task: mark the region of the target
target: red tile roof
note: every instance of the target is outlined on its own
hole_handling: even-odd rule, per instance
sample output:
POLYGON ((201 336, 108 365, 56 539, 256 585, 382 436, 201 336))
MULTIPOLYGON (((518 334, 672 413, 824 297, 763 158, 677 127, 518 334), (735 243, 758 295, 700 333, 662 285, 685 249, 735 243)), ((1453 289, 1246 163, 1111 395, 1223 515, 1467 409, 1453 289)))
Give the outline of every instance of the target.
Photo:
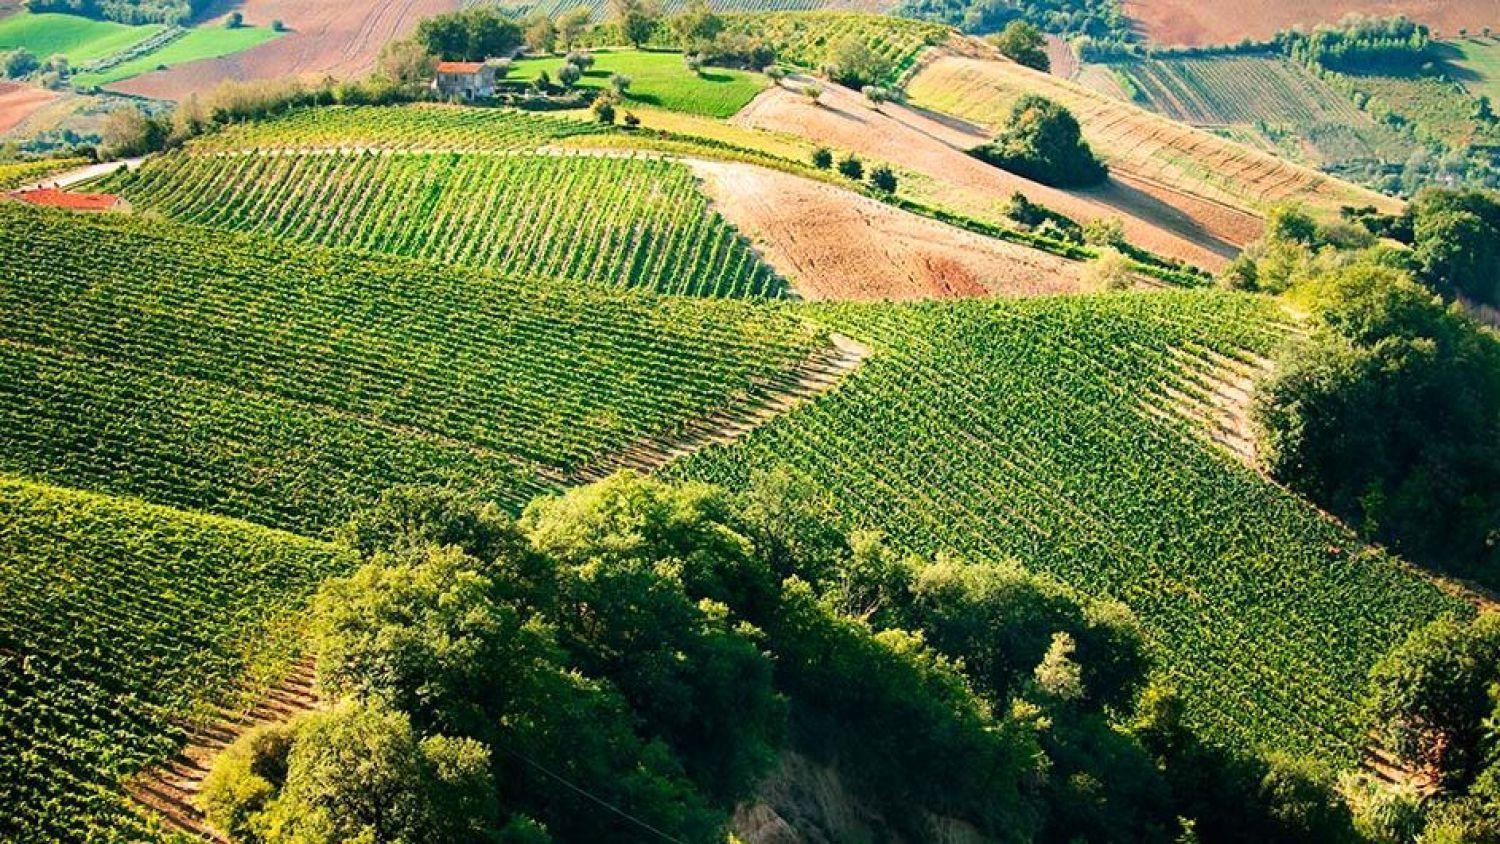
POLYGON ((54 188, 39 188, 34 190, 14 192, 11 196, 22 201, 37 205, 84 211, 102 211, 111 209, 120 201, 120 197, 112 194, 70 193, 54 188))
POLYGON ((466 62, 444 61, 437 64, 437 72, 442 73, 455 73, 470 74, 479 72, 484 66, 484 62, 466 62))

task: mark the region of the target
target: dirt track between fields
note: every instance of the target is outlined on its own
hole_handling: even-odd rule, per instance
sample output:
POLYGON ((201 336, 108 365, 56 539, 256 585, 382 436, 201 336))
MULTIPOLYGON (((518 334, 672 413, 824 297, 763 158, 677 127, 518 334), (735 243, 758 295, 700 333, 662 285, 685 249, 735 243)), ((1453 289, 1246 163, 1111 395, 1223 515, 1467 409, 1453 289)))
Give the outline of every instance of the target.
POLYGON ((219 17, 239 10, 249 25, 268 25, 274 20, 282 20, 291 31, 282 36, 235 55, 185 64, 165 71, 157 71, 108 87, 126 93, 176 100, 211 89, 227 79, 242 81, 287 76, 353 78, 369 71, 383 45, 410 32, 420 19, 459 8, 461 0, 353 0, 338 3, 303 0, 233 0, 216 4, 210 14, 219 17))
POLYGON ((1172 45, 1199 45, 1235 43, 1244 38, 1262 40, 1298 24, 1310 30, 1316 24, 1334 24, 1350 12, 1379 17, 1402 15, 1435 28, 1444 35, 1454 34, 1461 26, 1477 32, 1484 26, 1500 28, 1500 4, 1493 0, 1329 0, 1311 4, 1302 0, 1124 0, 1124 10, 1145 36, 1158 43, 1172 45))
POLYGON ((1081 289, 1080 274, 1084 265, 1027 247, 974 234, 827 184, 747 164, 694 160, 686 162, 701 176, 717 211, 749 237, 768 263, 793 281, 797 293, 810 300, 905 300, 993 295, 1028 296, 1077 292, 1081 289))
POLYGON ((800 83, 767 89, 732 119, 734 123, 801 136, 839 151, 852 151, 862 157, 886 162, 927 178, 928 184, 913 184, 902 190, 921 201, 992 221, 1004 222, 1001 210, 1015 191, 1081 223, 1104 217, 1121 217, 1128 241, 1158 254, 1180 259, 1209 270, 1218 270, 1245 244, 1258 235, 1259 225, 1253 216, 1223 211, 1214 205, 1215 216, 1206 215, 1207 203, 1173 195, 1164 200, 1162 190, 1139 180, 1112 179, 1106 186, 1086 192, 1073 192, 1047 187, 983 163, 965 152, 990 138, 984 130, 960 120, 889 103, 875 111, 859 93, 830 84, 816 105, 795 90, 800 83))

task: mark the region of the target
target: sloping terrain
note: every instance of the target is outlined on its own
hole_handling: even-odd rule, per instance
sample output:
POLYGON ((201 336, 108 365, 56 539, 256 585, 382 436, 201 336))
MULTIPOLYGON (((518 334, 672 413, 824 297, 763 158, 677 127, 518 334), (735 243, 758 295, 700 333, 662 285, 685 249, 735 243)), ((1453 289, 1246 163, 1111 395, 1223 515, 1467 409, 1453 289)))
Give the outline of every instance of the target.
POLYGON ((1402 15, 1429 26, 1444 34, 1451 34, 1464 27, 1476 32, 1485 26, 1500 26, 1500 10, 1493 0, 1331 0, 1311 4, 1303 0, 1124 0, 1124 10, 1149 40, 1166 45, 1212 45, 1236 43, 1243 39, 1262 40, 1295 26, 1310 29, 1319 24, 1336 24, 1346 15, 1354 13, 1375 17, 1402 15))
POLYGON ((747 164, 695 161, 690 167, 703 178, 717 210, 753 241, 763 258, 788 279, 802 298, 844 300, 901 300, 996 295, 1038 295, 1079 291, 1081 264, 1020 245, 974 234, 827 184, 747 164))
POLYGON ((9 131, 24 121, 44 105, 56 99, 57 94, 42 88, 7 82, 0 82, 0 134, 9 131))
POLYGON ((1137 613, 1163 667, 1184 694, 1188 720, 1216 741, 1355 762, 1363 742, 1355 711, 1369 665, 1414 628, 1442 613, 1469 613, 1468 606, 1324 517, 1313 507, 1246 468, 1187 423, 1163 420, 1177 403, 1164 388, 1192 392, 1203 368, 1227 356, 1251 366, 1284 335, 1279 312, 1269 300, 1215 291, 975 301, 902 306, 804 305, 807 315, 872 347, 874 354, 838 390, 759 429, 737 445, 706 450, 670 469, 672 474, 736 486, 760 470, 783 468, 827 494, 849 526, 881 530, 899 548, 930 555, 951 552, 974 561, 1013 559, 1060 579, 1093 598, 1117 598, 1137 613))
MULTIPOLYGON (((990 136, 977 127, 890 103, 873 110, 860 93, 830 84, 816 105, 788 85, 767 90, 734 118, 734 123, 799 135, 838 150, 848 150, 925 177, 924 181, 910 181, 900 190, 927 203, 1003 223, 1002 209, 1016 192, 1080 222, 1111 216, 1122 218, 1127 240, 1151 251, 1210 269, 1221 267, 1241 246, 1258 236, 1259 224, 1253 217, 1189 202, 1161 203, 1130 182, 1117 178, 1102 188, 1087 192, 1071 192, 1047 187, 1011 174, 969 156, 966 151, 987 141, 990 136)), ((919 81, 931 71, 922 71, 919 81)))
POLYGON ((212 89, 225 80, 245 81, 286 76, 352 78, 371 70, 382 46, 409 33, 421 19, 460 8, 460 0, 355 0, 337 3, 300 0, 230 0, 211 12, 206 26, 216 25, 221 18, 214 14, 241 11, 247 23, 260 26, 280 19, 290 31, 276 39, 232 56, 195 62, 145 74, 110 87, 123 93, 175 100, 212 89))
POLYGON ((396 483, 447 483, 517 509, 540 491, 555 489, 569 473, 644 439, 670 437, 695 420, 779 390, 827 340, 793 315, 729 301, 658 297, 596 286, 513 279, 383 256, 370 258, 127 216, 81 218, 3 202, 0 212, 0 423, 0 471, 236 517, 319 536, 396 483))
POLYGON ((1279 202, 1297 201, 1331 214, 1343 205, 1372 205, 1389 211, 1399 208, 1400 202, 1198 129, 1176 123, 1138 107, 1059 78, 1006 61, 941 54, 933 57, 906 87, 913 103, 996 129, 1003 124, 1013 103, 1025 93, 1038 93, 1066 105, 1080 121, 1085 138, 1117 176, 1169 206, 1178 204, 1174 196, 1188 195, 1223 209, 1225 215, 1260 214, 1279 202))
POLYGON ((0 474, 0 682, 0 779, 7 791, 0 812, 0 838, 11 841, 158 840, 117 789, 119 778, 171 756, 186 726, 242 692, 254 698, 256 686, 286 671, 297 645, 286 624, 324 578, 347 571, 358 559, 347 550, 241 522, 28 482, 0 474))

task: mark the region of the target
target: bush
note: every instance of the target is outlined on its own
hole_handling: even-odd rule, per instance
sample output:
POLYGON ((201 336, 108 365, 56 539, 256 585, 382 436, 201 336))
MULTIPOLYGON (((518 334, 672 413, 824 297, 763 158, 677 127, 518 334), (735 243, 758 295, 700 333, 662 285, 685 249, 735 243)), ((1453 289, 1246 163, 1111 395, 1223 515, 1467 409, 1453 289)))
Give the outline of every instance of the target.
POLYGON ((867 85, 879 85, 893 71, 889 61, 876 53, 864 39, 856 36, 848 36, 835 43, 830 50, 824 69, 829 78, 838 83, 857 90, 867 85))
POLYGON ((597 121, 603 124, 612 125, 616 118, 616 107, 610 99, 603 97, 599 97, 594 102, 591 108, 597 121))
POLYGON ((565 63, 558 71, 557 77, 560 84, 565 88, 570 89, 576 85, 582 76, 582 71, 577 65, 570 63, 565 63))
POLYGON ((811 162, 816 168, 826 170, 832 167, 834 158, 832 153, 827 147, 817 147, 811 154, 811 162))
POLYGON ((975 149, 972 154, 988 163, 1054 187, 1082 187, 1097 184, 1107 178, 1107 169, 1094 155, 1082 137, 1079 123, 1065 107, 1043 97, 1027 94, 1020 98, 1012 108, 1006 127, 996 140, 975 149))
POLYGON ((225 27, 229 29, 236 29, 241 27, 245 24, 242 12, 234 11, 228 16, 225 23, 225 27))
POLYGON ((869 178, 871 185, 878 190, 889 194, 895 192, 897 187, 897 177, 892 169, 884 165, 879 165, 871 170, 869 178))
POLYGON ((864 167, 861 161, 854 154, 849 154, 839 160, 837 164, 837 169, 839 173, 852 180, 859 180, 863 177, 864 171, 864 167))

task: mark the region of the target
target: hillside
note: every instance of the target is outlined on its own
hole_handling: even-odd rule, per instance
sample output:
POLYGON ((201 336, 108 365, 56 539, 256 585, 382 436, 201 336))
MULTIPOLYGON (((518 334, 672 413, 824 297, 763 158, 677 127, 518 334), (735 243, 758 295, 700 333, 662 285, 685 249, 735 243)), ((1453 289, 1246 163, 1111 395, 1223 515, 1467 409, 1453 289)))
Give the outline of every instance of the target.
POLYGON ((6 205, 0 206, 0 254, 11 271, 0 285, 5 317, 0 318, 0 414, 5 420, 0 469, 320 535, 394 483, 448 482, 519 509, 529 498, 616 452, 672 437, 696 418, 758 399, 785 382, 822 341, 809 327, 788 315, 722 302, 671 299, 447 269, 385 257, 373 259, 131 218, 80 219, 6 205))
POLYGON ((1354 706, 1370 663, 1422 622, 1466 607, 1385 554, 1369 548, 1300 500, 1237 463, 1191 424, 1180 395, 1203 395, 1219 376, 1220 361, 1266 353, 1282 334, 1282 316, 1264 299, 1215 292, 1174 293, 877 307, 849 305, 808 308, 808 317, 871 345, 875 354, 839 390, 754 432, 739 445, 713 448, 672 467, 669 474, 738 486, 758 472, 784 467, 827 493, 847 525, 880 530, 901 548, 928 555, 946 551, 979 563, 1011 558, 1059 578, 1087 595, 1120 599, 1138 614, 1166 670, 1185 692, 1189 719, 1217 740, 1243 747, 1312 753, 1346 764, 1358 759, 1362 744, 1354 706))
POLYGON ((216 706, 235 704, 240 684, 249 695, 284 671, 300 646, 288 622, 322 580, 351 568, 356 558, 347 550, 245 523, 0 476, 0 718, 0 733, 6 737, 0 768, 7 796, 0 818, 0 836, 8 840, 75 840, 96 836, 110 840, 149 841, 159 838, 117 790, 120 779, 173 754, 187 724, 213 716, 216 706))
POLYGON ((1124 0, 1124 10, 1149 40, 1166 45, 1213 45, 1235 43, 1243 39, 1261 40, 1298 25, 1307 30, 1318 24, 1335 24, 1351 12, 1373 17, 1403 15, 1446 34, 1456 33, 1462 27, 1476 32, 1485 26, 1500 26, 1500 13, 1491 0, 1335 0, 1313 4, 1291 0, 1250 0, 1244 3, 1226 0, 1124 0))

